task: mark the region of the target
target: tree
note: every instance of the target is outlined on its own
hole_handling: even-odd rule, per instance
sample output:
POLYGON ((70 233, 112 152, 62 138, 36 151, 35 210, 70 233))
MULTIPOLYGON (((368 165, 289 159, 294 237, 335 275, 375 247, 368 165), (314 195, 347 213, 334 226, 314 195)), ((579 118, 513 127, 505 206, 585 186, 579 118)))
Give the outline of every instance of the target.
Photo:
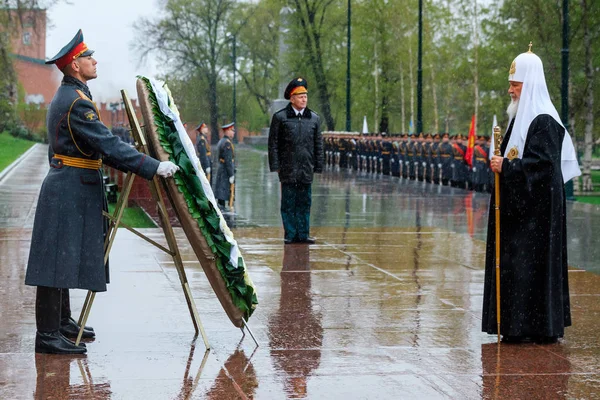
MULTIPOLYGON (((335 130, 335 124, 331 107, 331 83, 327 76, 326 69, 324 39, 326 32, 333 34, 336 33, 330 24, 333 21, 330 19, 328 24, 328 12, 334 11, 332 5, 335 0, 289 0, 289 4, 294 11, 293 16, 298 32, 295 43, 297 48, 302 48, 307 56, 305 59, 309 67, 315 78, 321 112, 328 130, 335 130)), ((333 53, 327 52, 327 54, 333 56, 333 53)), ((343 43, 342 39, 336 43, 343 43)), ((337 26, 334 22, 333 26, 337 26)))
POLYGON ((211 142, 216 143, 219 138, 218 126, 219 124, 218 83, 225 64, 230 36, 228 36, 230 23, 229 19, 235 7, 235 2, 231 0, 168 0, 165 5, 164 14, 155 21, 144 18, 135 24, 139 39, 136 46, 142 58, 151 53, 156 53, 172 76, 182 79, 195 75, 206 81, 208 85, 208 103, 210 116, 211 136, 211 142))
POLYGON ((239 8, 235 20, 242 21, 238 29, 238 63, 237 70, 247 90, 249 95, 253 96, 263 114, 268 116, 272 101, 276 98, 279 77, 277 73, 278 48, 280 24, 278 24, 280 8, 279 2, 269 1, 263 1, 256 5, 249 5, 245 8, 239 8))

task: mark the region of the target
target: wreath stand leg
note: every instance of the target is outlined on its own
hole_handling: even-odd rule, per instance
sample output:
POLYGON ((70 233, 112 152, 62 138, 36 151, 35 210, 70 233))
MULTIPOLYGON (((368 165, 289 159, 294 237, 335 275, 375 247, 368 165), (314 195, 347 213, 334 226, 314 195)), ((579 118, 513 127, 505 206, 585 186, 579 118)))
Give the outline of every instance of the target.
MULTIPOLYGON (((124 227, 141 238, 163 251, 172 256, 182 287, 196 334, 201 333, 205 346, 208 351, 210 347, 193 298, 176 240, 159 184, 159 177, 155 176, 149 184, 153 199, 157 205, 162 228, 169 248, 163 246, 121 222, 125 206, 136 176, 129 171, 124 181, 123 188, 113 214, 103 213, 109 220, 109 226, 105 241, 104 249, 105 253, 104 259, 106 263, 119 226, 124 227)), ((121 90, 122 96, 129 121, 132 135, 138 151, 149 154, 147 144, 129 98, 125 90, 121 90)), ((95 292, 88 291, 79 320, 80 330, 75 344, 79 345, 95 296, 95 292)))

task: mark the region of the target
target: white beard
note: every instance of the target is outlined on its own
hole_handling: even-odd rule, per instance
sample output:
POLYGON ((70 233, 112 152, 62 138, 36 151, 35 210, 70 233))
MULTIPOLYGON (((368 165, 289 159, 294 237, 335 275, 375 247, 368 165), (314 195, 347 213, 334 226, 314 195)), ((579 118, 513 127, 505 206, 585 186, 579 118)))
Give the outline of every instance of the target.
POLYGON ((507 108, 507 110, 506 111, 510 121, 514 118, 518 110, 519 100, 511 100, 511 102, 507 108))

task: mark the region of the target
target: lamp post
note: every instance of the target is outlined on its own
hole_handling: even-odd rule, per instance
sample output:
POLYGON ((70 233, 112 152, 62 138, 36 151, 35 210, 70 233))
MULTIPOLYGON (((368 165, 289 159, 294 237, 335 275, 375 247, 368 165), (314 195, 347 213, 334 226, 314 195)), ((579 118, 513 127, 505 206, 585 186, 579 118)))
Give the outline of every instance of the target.
POLYGON ((347 21, 347 63, 346 86, 346 131, 349 132, 351 131, 351 0, 348 0, 347 21))
POLYGON ((417 83, 417 115, 416 132, 418 136, 423 132, 422 109, 422 24, 423 4, 423 0, 419 0, 418 21, 418 60, 417 83))

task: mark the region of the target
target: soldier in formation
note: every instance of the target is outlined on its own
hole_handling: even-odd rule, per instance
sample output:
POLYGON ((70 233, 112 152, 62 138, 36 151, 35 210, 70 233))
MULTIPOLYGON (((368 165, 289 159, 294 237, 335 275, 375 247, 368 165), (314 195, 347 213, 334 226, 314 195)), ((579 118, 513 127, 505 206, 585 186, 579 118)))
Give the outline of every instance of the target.
POLYGON ((448 133, 439 134, 397 135, 382 133, 378 135, 370 134, 355 134, 347 132, 324 132, 324 137, 326 160, 326 165, 331 168, 348 169, 370 174, 392 175, 399 178, 480 191, 491 191, 492 174, 489 167, 489 137, 479 136, 473 149, 471 168, 466 160, 467 148, 463 143, 464 135, 456 134, 451 137, 448 133))

